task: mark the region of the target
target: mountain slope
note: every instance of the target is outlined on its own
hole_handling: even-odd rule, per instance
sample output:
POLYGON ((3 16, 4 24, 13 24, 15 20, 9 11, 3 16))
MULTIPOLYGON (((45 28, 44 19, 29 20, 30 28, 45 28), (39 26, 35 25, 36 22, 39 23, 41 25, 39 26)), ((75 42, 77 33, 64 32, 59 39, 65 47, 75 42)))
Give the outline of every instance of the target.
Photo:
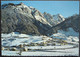
POLYGON ((79 24, 79 15, 73 15, 73 16, 66 18, 65 21, 61 22, 62 23, 55 25, 57 26, 54 26, 48 30, 45 34, 47 34, 47 33, 51 35, 52 34, 56 32, 56 34, 58 30, 62 30, 67 31, 67 29, 71 27, 74 31, 79 32, 80 25, 79 24))
POLYGON ((32 11, 31 8, 27 6, 22 3, 18 4, 8 3, 10 4, 6 4, 2 5, 1 12, 1 32, 4 33, 9 33, 15 31, 17 31, 21 33, 32 34, 39 34, 37 35, 41 34, 45 34, 43 32, 47 30, 51 27, 49 23, 45 20, 43 16, 41 16, 41 13, 37 10, 36 9, 32 15, 32 11), (35 15, 39 15, 37 16, 41 18, 38 19, 35 17, 38 17, 35 15))

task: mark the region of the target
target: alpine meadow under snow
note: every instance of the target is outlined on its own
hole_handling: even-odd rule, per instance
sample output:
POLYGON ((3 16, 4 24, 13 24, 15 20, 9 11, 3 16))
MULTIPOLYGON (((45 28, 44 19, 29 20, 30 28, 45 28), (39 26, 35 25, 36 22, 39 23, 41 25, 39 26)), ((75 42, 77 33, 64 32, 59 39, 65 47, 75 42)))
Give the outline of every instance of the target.
POLYGON ((8 3, 10 4, 3 4, 1 7, 1 48, 2 56, 79 56, 79 16, 78 14, 71 16, 67 18, 64 18, 61 14, 53 15, 50 14, 46 12, 42 13, 33 7, 30 6, 26 6, 26 5, 22 3, 18 4, 8 3))

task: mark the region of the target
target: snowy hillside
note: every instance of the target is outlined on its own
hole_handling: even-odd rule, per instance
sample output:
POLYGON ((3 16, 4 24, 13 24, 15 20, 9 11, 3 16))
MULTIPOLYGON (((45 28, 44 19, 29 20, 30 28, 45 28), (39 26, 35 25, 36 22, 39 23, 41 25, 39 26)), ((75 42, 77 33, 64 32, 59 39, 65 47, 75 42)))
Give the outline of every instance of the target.
POLYGON ((47 38, 43 41, 42 39, 44 36, 34 36, 23 34, 17 34, 11 33, 9 34, 2 34, 2 46, 14 46, 22 44, 25 44, 23 43, 27 44, 32 42, 33 43, 37 43, 48 41, 46 40, 51 39, 49 37, 45 36, 47 38), (7 36, 7 37, 6 38, 6 36, 7 36))

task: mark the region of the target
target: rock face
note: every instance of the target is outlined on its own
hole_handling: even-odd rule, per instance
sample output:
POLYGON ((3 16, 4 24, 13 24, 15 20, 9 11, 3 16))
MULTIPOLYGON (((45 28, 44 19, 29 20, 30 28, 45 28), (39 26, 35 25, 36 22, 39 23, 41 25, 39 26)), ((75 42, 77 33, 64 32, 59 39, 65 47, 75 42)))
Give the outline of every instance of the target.
POLYGON ((48 30, 51 26, 50 25, 46 20, 42 14, 37 10, 33 8, 33 9, 27 6, 22 3, 18 4, 8 3, 10 4, 6 4, 2 5, 1 10, 1 32, 4 33, 9 33, 14 31, 22 33, 31 34, 38 34, 36 35, 44 34, 44 31, 48 30))

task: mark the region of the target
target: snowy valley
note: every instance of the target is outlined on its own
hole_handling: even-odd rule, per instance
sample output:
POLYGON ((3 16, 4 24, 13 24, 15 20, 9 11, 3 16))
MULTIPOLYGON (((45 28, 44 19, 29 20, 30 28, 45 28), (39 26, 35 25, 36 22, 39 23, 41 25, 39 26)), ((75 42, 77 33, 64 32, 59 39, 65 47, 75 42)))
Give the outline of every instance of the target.
POLYGON ((25 34, 19 34, 18 32, 14 32, 7 34, 1 34, 1 38, 2 37, 1 39, 2 41, 1 45, 2 43, 2 49, 3 47, 2 51, 2 55, 5 56, 5 55, 8 56, 78 56, 79 54, 79 52, 77 52, 79 49, 79 36, 78 38, 79 33, 76 32, 71 28, 68 29, 70 30, 65 33, 65 31, 59 30, 58 33, 54 34, 50 36, 46 36, 42 35, 38 36, 34 36, 25 34), (20 51, 20 47, 18 46, 22 45, 24 47, 21 47, 22 49, 21 55, 20 53, 19 55, 20 51))

